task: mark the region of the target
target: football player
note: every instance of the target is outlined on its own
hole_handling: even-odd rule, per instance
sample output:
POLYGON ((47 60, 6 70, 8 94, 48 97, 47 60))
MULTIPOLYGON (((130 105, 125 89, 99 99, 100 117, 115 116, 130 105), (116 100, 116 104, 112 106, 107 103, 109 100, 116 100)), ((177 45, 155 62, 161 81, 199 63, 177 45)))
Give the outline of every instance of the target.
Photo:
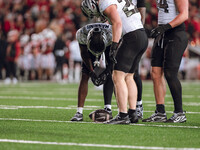
POLYGON ((181 60, 188 43, 187 35, 185 31, 185 27, 184 23, 188 18, 188 0, 157 0, 158 16, 158 27, 157 27, 151 31, 151 37, 155 38, 154 43, 152 50, 152 59, 151 63, 152 67, 152 76, 154 87, 154 92, 156 103, 156 110, 154 114, 148 118, 143 120, 143 122, 160 122, 177 123, 181 123, 186 121, 186 117, 182 107, 182 89, 181 84, 177 76, 181 60), (167 82, 174 102, 174 113, 172 117, 167 120, 167 117, 165 111, 164 100, 165 102, 166 89, 164 76, 167 82))
POLYGON ((88 91, 88 81, 91 76, 91 78, 92 82, 97 86, 103 84, 104 106, 105 111, 109 114, 109 119, 112 118, 111 103, 112 96, 113 90, 114 85, 113 84, 110 70, 111 70, 110 64, 109 54, 112 37, 112 29, 111 25, 103 23, 92 23, 94 24, 89 24, 79 29, 76 34, 76 39, 77 39, 79 43, 81 56, 83 60, 82 67, 82 72, 81 79, 78 92, 78 104, 77 111, 73 118, 72 117, 71 121, 82 121, 83 119, 83 110, 84 104, 88 91), (98 67, 100 62, 99 61, 100 58, 104 51, 105 55, 106 61, 106 66, 107 68, 102 72, 100 68, 98 67))
POLYGON ((103 15, 112 25, 112 42, 109 54, 110 60, 115 64, 113 72, 112 77, 114 84, 119 111, 118 115, 113 119, 112 119, 104 123, 111 124, 125 124, 134 123, 138 122, 136 111, 137 89, 133 76, 143 53, 145 52, 148 43, 148 39, 142 24, 141 20, 141 16, 136 6, 128 0, 111 0, 113 1, 107 0, 84 0, 82 3, 82 10, 95 16, 103 15), (129 104, 129 110, 127 110, 127 101, 129 104), (121 36, 122 38, 120 44, 119 43, 121 36))

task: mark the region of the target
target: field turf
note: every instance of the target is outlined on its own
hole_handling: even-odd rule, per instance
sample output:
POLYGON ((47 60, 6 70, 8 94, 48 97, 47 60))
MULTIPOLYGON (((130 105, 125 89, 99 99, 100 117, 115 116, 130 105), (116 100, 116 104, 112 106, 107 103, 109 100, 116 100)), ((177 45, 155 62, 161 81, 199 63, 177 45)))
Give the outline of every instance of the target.
MULTIPOLYGON (((182 82, 183 96, 183 107, 186 111, 187 121, 186 123, 169 124, 163 123, 142 123, 141 120, 137 124, 127 125, 109 125, 93 123, 88 116, 91 111, 101 108, 103 108, 103 97, 102 90, 97 90, 90 82, 89 86, 89 90, 83 113, 84 115, 84 121, 80 123, 78 122, 71 122, 70 120, 76 111, 78 84, 61 84, 49 82, 32 82, 20 83, 16 85, 5 85, 0 81, 0 150, 33 150, 38 149, 45 150, 49 149, 70 150, 97 150, 150 149, 164 149, 168 150, 177 149, 182 150, 186 149, 191 150, 200 150, 200 81, 192 81, 182 82)), ((151 81, 143 81, 143 94, 144 118, 148 117, 155 111, 155 102, 153 92, 153 86, 151 81)), ((165 103, 168 118, 172 116, 173 104, 169 89, 167 87, 166 104, 165 103)), ((113 115, 117 115, 117 108, 115 98, 113 95, 112 105, 113 115)))

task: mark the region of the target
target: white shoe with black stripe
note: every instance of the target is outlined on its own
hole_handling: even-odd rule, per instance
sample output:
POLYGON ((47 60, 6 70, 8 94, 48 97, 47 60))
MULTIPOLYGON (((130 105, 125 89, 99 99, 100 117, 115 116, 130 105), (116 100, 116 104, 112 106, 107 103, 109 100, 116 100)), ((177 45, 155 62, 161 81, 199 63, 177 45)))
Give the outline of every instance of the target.
POLYGON ((186 117, 185 112, 181 112, 177 113, 173 113, 175 114, 165 122, 167 123, 181 123, 186 122, 187 118, 186 117))
POLYGON ((155 111, 156 112, 149 117, 150 118, 144 119, 143 118, 142 122, 166 122, 167 120, 167 118, 166 113, 162 113, 155 111))

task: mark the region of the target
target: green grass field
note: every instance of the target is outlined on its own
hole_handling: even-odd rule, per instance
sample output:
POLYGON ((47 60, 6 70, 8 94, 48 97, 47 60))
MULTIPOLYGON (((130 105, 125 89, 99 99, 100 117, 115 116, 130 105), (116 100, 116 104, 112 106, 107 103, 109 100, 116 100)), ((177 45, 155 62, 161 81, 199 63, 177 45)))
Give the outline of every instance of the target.
MULTIPOLYGON (((182 82, 183 92, 183 106, 186 111, 187 121, 186 123, 173 124, 159 123, 142 123, 140 120, 138 124, 130 125, 109 125, 93 123, 88 116, 91 111, 101 108, 103 108, 103 95, 101 90, 96 90, 92 84, 89 85, 89 92, 84 109, 84 121, 80 123, 75 123, 69 121, 76 111, 78 84, 63 84, 42 82, 24 83, 20 83, 16 85, 5 85, 0 82, 0 150, 22 150, 27 149, 31 150, 40 149, 47 150, 45 149, 93 150, 98 150, 133 149, 167 149, 165 150, 177 149, 184 150, 182 149, 200 150, 200 81, 194 81, 192 82, 182 82)), ((143 81, 143 94, 144 118, 148 117, 155 111, 155 105, 152 82, 151 81, 147 82, 143 81)), ((167 89, 166 102, 166 109, 168 118, 171 117, 173 109, 173 102, 168 89, 167 89)), ((117 114, 116 100, 113 95, 112 107, 114 116, 117 114)))

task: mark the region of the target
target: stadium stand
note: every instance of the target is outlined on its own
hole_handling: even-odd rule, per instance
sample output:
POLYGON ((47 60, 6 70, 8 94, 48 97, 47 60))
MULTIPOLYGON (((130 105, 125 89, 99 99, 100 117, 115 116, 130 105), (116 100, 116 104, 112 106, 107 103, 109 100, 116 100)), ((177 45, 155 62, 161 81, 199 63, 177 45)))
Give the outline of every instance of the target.
MULTIPOLYGON (((3 80, 6 78, 6 62, 5 64, 7 50, 5 45, 9 44, 8 37, 9 33, 17 30, 19 34, 19 39, 21 51, 20 56, 16 57, 18 80, 55 80, 53 73, 56 67, 55 60, 53 53, 54 45, 58 37, 64 36, 65 42, 67 49, 64 50, 65 59, 64 80, 68 78, 67 71, 70 54, 69 45, 73 40, 78 29, 91 21, 84 17, 80 9, 81 0, 0 0, 0 41, 5 46, 0 46, 1 59, 0 60, 0 79, 3 80)), ((183 57, 185 58, 180 69, 180 77, 183 79, 200 79, 200 31, 200 0, 190 0, 190 18, 185 22, 189 40, 189 45, 183 57)), ((147 11, 145 27, 147 35, 157 24, 156 20, 157 16, 156 0, 146 0, 146 5, 147 11)), ((149 65, 151 46, 152 46, 151 39, 149 39, 149 46, 141 62, 141 71, 142 79, 150 79, 149 73, 150 69, 149 65)))

